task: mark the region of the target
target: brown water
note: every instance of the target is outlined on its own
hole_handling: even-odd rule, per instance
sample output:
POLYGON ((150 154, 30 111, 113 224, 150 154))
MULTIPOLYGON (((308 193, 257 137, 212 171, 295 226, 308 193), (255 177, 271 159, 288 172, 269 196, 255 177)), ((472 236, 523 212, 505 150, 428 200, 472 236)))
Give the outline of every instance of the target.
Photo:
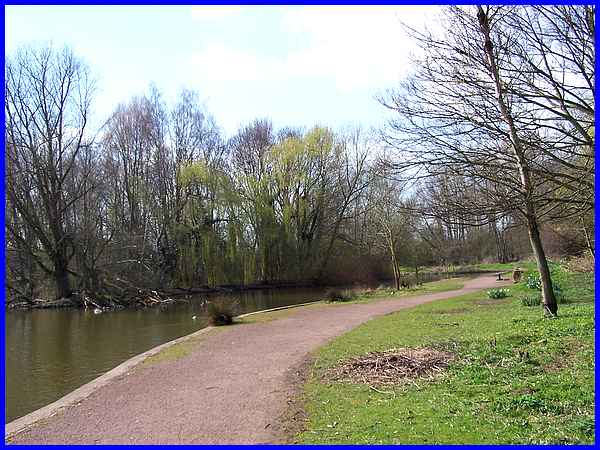
MULTIPOLYGON (((129 358, 161 344, 196 331, 206 326, 204 298, 190 298, 186 303, 178 302, 162 309, 152 308, 137 310, 124 310, 95 314, 91 311, 75 309, 18 311, 6 311, 6 338, 5 421, 9 422, 50 403, 106 372, 129 358)), ((210 296, 210 300, 225 296, 230 301, 239 300, 239 314, 318 300, 323 297, 324 288, 292 288, 286 289, 252 291, 224 296, 210 296)))

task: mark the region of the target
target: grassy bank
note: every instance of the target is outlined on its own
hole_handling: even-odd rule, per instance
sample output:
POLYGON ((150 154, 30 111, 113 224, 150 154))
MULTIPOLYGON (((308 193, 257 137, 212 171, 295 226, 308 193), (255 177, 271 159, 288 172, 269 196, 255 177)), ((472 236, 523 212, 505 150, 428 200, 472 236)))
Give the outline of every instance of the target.
POLYGON ((364 303, 383 298, 398 298, 428 294, 461 289, 464 285, 465 277, 461 278, 453 278, 440 280, 438 281, 425 283, 407 288, 403 288, 396 290, 390 287, 386 287, 375 289, 364 290, 355 292, 348 301, 340 303, 364 303))
MULTIPOLYGON (((531 261, 518 261, 520 262, 500 263, 489 263, 467 264, 458 265, 454 264, 447 266, 428 266, 419 268, 419 273, 443 273, 447 272, 452 273, 454 272, 459 273, 478 272, 487 271, 511 271, 516 267, 531 267, 536 264, 531 261)), ((405 273, 410 273, 414 272, 414 268, 407 266, 402 266, 401 271, 405 273)))
MULTIPOLYGON (((339 291, 347 297, 344 301, 330 302, 326 300, 316 301, 309 305, 300 306, 303 308, 322 308, 335 307, 339 305, 358 303, 367 303, 371 301, 380 300, 384 298, 399 298, 461 289, 463 287, 465 278, 451 278, 453 279, 441 280, 399 290, 395 290, 389 287, 374 289, 359 290, 353 291, 345 289, 339 291)), ((267 322, 286 317, 296 312, 298 308, 291 308, 274 311, 255 313, 239 319, 239 323, 250 323, 267 322)))
POLYGON ((308 428, 295 439, 303 443, 592 443, 594 434, 594 295, 593 274, 569 274, 553 264, 554 277, 571 303, 560 305, 559 318, 555 320, 541 318, 541 307, 522 307, 519 297, 532 291, 523 284, 510 287, 511 297, 492 300, 482 293, 431 303, 373 320, 336 339, 319 351, 305 392, 306 409, 309 416, 308 428), (442 376, 432 380, 415 379, 401 384, 376 388, 367 384, 330 382, 327 371, 341 360, 375 351, 416 347, 427 347, 451 351, 457 356, 442 376))

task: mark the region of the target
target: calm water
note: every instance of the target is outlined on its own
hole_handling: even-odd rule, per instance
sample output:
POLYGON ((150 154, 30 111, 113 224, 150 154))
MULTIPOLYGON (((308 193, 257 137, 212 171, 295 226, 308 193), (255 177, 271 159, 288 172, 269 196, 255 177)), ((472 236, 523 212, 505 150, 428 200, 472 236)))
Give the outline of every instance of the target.
MULTIPOLYGON (((131 357, 163 343, 195 331, 206 326, 205 309, 201 298, 192 298, 186 303, 177 303, 162 309, 125 310, 95 314, 91 311, 66 309, 58 310, 6 311, 6 421, 11 421, 56 400, 80 386, 111 369, 131 357), (198 316, 198 320, 191 320, 194 315, 198 316)), ((300 288, 257 291, 228 295, 229 300, 239 299, 240 314, 248 312, 318 300, 323 297, 324 288, 300 288)), ((220 297, 211 295, 211 300, 220 297)))
MULTIPOLYGON (((197 297, 185 302, 178 302, 167 307, 107 312, 97 315, 88 310, 70 309, 15 311, 6 311, 6 401, 5 412, 7 423, 56 400, 80 386, 108 371, 129 358, 161 344, 196 331, 206 326, 204 297, 197 297), (194 315, 198 316, 198 320, 191 320, 194 315)), ((322 299, 326 288, 290 288, 284 289, 253 291, 220 296, 210 296, 209 299, 239 300, 239 314, 322 299)), ((444 274, 423 273, 420 278, 423 282, 438 281, 444 274)))

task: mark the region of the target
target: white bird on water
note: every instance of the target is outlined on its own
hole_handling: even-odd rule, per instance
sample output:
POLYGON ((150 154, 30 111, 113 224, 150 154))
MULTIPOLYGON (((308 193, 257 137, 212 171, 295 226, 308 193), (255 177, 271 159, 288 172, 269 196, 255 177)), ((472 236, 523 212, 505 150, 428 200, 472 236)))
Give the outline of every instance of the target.
POLYGON ((192 315, 192 320, 196 320, 197 318, 197 317, 195 314, 193 317, 192 315))
POLYGON ((95 308, 93 311, 94 314, 101 314, 103 311, 99 308, 95 308))

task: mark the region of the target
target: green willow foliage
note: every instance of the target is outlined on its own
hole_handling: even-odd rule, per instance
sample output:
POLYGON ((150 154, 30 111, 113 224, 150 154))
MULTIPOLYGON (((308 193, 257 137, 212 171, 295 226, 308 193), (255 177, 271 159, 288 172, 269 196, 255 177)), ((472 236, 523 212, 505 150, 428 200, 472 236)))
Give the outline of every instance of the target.
POLYGON ((303 135, 288 137, 268 146, 258 161, 261 171, 248 173, 209 166, 207 161, 197 160, 181 166, 178 170, 178 184, 192 194, 183 211, 182 219, 175 231, 178 243, 176 281, 184 285, 205 284, 212 285, 309 279, 317 275, 315 270, 322 262, 326 234, 331 222, 338 219, 340 197, 334 183, 341 181, 335 178, 343 162, 344 148, 331 130, 315 127, 303 135))

